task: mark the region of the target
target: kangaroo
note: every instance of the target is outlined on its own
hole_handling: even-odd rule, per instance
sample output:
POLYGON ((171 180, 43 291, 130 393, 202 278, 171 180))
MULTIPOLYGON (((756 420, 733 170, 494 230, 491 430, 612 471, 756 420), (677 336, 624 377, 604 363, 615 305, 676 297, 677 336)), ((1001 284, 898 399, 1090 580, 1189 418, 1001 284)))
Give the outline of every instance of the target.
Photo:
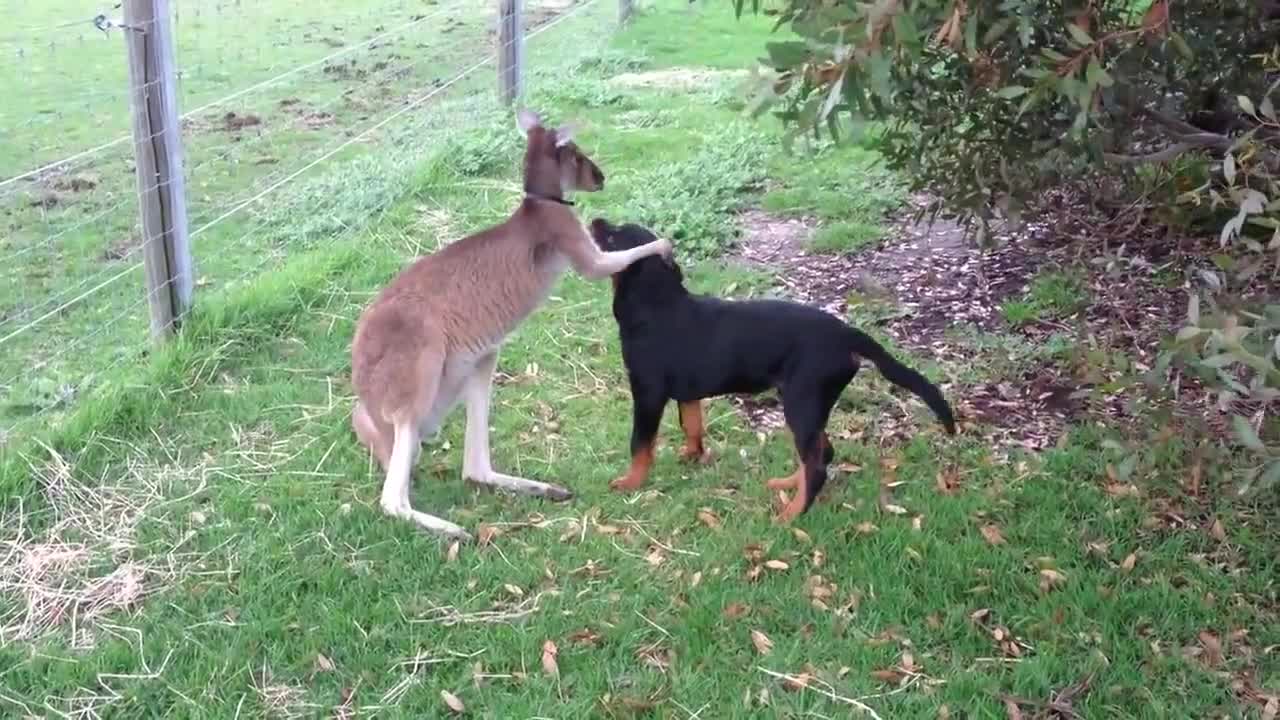
POLYGON ((499 349, 510 333, 545 300, 554 284, 569 267, 589 279, 606 279, 644 257, 672 254, 671 242, 661 239, 616 253, 601 250, 584 228, 566 195, 573 191, 595 192, 603 188, 606 175, 574 144, 572 127, 545 128, 537 113, 525 108, 517 112, 517 125, 526 137, 523 176, 524 198, 506 222, 464 238, 418 260, 399 273, 364 310, 357 323, 352 346, 352 380, 357 398, 351 419, 356 434, 386 473, 379 502, 383 511, 445 537, 468 541, 472 536, 460 526, 410 507, 411 474, 424 438, 436 436, 444 419, 460 399, 467 405, 462 479, 484 486, 562 501, 573 497, 567 488, 496 472, 491 465, 489 438, 490 398, 499 349))

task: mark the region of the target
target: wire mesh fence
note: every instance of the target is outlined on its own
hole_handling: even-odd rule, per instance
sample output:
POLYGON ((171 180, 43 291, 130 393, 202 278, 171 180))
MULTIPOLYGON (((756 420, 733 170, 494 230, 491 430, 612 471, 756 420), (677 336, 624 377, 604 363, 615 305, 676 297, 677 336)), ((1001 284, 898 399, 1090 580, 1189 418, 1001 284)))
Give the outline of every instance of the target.
MULTIPOLYGON (((345 0, 172 0, 166 3, 174 39, 185 204, 195 297, 246 285, 299 251, 323 243, 341 243, 377 220, 401 197, 416 168, 449 146, 450 138, 494 121, 504 111, 499 89, 512 84, 497 71, 520 72, 526 92, 554 79, 554 69, 613 28, 618 7, 599 0, 507 0, 520 14, 522 30, 513 40, 500 40, 500 1, 441 0, 431 5, 401 0, 352 3, 345 0), (522 66, 503 63, 504 45, 522 42, 522 66)), ((59 1, 26 7, 0 36, 0 91, 19 101, 0 104, 0 207, 5 228, 0 237, 0 446, 63 415, 112 370, 148 351, 149 305, 181 278, 147 282, 146 256, 158 239, 148 237, 140 219, 148 194, 178 183, 173 179, 135 179, 140 150, 156 136, 131 132, 131 98, 149 83, 130 83, 124 36, 146 27, 127 27, 119 8, 85 19, 57 9, 77 4, 59 1)))

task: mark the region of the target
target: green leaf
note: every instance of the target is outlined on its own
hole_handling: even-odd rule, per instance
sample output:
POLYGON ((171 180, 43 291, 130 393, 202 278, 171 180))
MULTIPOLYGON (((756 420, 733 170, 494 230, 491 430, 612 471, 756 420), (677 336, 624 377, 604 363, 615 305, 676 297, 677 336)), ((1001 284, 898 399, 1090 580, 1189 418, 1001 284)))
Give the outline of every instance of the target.
POLYGON ((804 63, 810 58, 811 54, 807 44, 801 41, 784 41, 780 42, 766 42, 766 48, 772 65, 778 69, 791 69, 804 63))
POLYGON ((1184 342, 1193 339, 1206 332, 1208 332, 1198 327, 1187 326, 1180 329, 1175 338, 1175 342, 1184 342))
POLYGON ((1086 69, 1086 82, 1090 85, 1095 85, 1103 87, 1112 87, 1114 84, 1114 80, 1098 62, 1096 58, 1091 59, 1086 69))
POLYGON ((1021 96, 1029 92, 1027 87, 1015 85, 1010 85, 1002 88, 995 93, 999 97, 1006 99, 1013 99, 1021 96))
POLYGON ((1195 54, 1180 33, 1175 32, 1170 34, 1169 39, 1175 50, 1187 60, 1195 60, 1195 54))
POLYGON ((988 28, 981 38, 981 46, 985 48, 998 40, 1007 32, 1016 19, 1012 17, 1005 17, 995 23, 988 28))
POLYGON ((1214 368, 1221 368, 1231 364, 1239 360, 1236 356, 1230 353, 1221 353, 1202 360, 1202 364, 1214 368))
POLYGON ((1138 459, 1137 453, 1133 453, 1123 459, 1116 469, 1117 476, 1123 481, 1128 481, 1131 477, 1136 467, 1138 459))
POLYGON ((1069 33, 1076 42, 1083 46, 1088 46, 1094 43, 1093 38, 1082 28, 1073 22, 1067 22, 1067 28, 1069 33))
POLYGON ((1280 482, 1280 459, 1270 463, 1257 482, 1257 489, 1265 491, 1270 490, 1280 482))
POLYGON ((1256 118, 1258 116, 1252 101, 1246 95, 1238 95, 1237 99, 1240 106, 1244 112, 1256 118))
POLYGON ((1261 115, 1274 123, 1277 119, 1276 112, 1270 96, 1268 95, 1263 98, 1258 108, 1261 115))
POLYGON ((1242 416, 1234 415, 1232 419, 1233 429, 1238 440, 1246 447, 1256 452, 1262 453, 1266 453, 1266 448, 1254 429, 1247 419, 1242 416))

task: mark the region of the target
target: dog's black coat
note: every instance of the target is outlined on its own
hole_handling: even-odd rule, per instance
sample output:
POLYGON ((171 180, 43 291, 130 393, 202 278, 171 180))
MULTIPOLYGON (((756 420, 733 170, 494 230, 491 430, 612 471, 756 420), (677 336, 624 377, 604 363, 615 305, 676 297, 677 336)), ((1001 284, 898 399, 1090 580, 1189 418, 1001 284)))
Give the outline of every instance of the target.
MULTIPOLYGON (((753 394, 777 388, 806 476, 798 489, 803 497, 797 512, 807 511, 826 480, 826 469, 834 453, 823 432, 837 399, 859 368, 859 357, 872 361, 887 379, 919 396, 939 417, 949 433, 955 433, 954 415, 937 387, 913 369, 904 366, 872 338, 824 311, 797 303, 777 300, 732 301, 692 294, 684 287, 682 271, 673 260, 653 256, 636 262, 614 277, 613 313, 619 327, 623 357, 633 396, 632 454, 651 447, 668 400, 685 403, 727 394, 753 394)), ((607 252, 637 247, 656 238, 649 230, 633 223, 615 226, 597 217, 589 227, 594 240, 607 252)))

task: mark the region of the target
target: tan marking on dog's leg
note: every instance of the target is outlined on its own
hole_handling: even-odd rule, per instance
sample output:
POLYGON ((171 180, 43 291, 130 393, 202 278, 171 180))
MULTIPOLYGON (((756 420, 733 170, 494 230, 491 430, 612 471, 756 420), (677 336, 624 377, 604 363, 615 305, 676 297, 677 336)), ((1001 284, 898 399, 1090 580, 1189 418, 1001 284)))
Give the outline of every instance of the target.
POLYGON ((808 469, 802 461, 798 470, 792 477, 795 481, 794 486, 796 490, 784 504, 775 519, 777 523, 784 524, 789 523, 805 511, 806 499, 809 492, 807 472, 808 469))
POLYGON ((610 488, 616 491, 625 492, 633 492, 639 490, 645 483, 654 459, 654 443, 647 444, 632 456, 631 464, 626 474, 616 479, 610 483, 610 488))
POLYGON ((678 407, 680 423, 685 439, 684 445, 679 452, 680 459, 687 462, 696 462, 706 463, 711 460, 711 452, 704 446, 705 428, 701 401, 679 402, 678 407))
POLYGON ((464 446, 463 479, 477 484, 523 494, 545 497, 554 501, 563 501, 572 498, 572 492, 563 487, 496 472, 492 469, 489 442, 489 416, 492 388, 492 376, 496 366, 497 354, 493 353, 477 363, 471 377, 467 380, 463 390, 466 406, 466 426, 464 446))
POLYGON ((796 488, 799 484, 805 470, 805 468, 802 462, 791 475, 769 479, 766 484, 769 489, 774 490, 788 490, 796 488))

